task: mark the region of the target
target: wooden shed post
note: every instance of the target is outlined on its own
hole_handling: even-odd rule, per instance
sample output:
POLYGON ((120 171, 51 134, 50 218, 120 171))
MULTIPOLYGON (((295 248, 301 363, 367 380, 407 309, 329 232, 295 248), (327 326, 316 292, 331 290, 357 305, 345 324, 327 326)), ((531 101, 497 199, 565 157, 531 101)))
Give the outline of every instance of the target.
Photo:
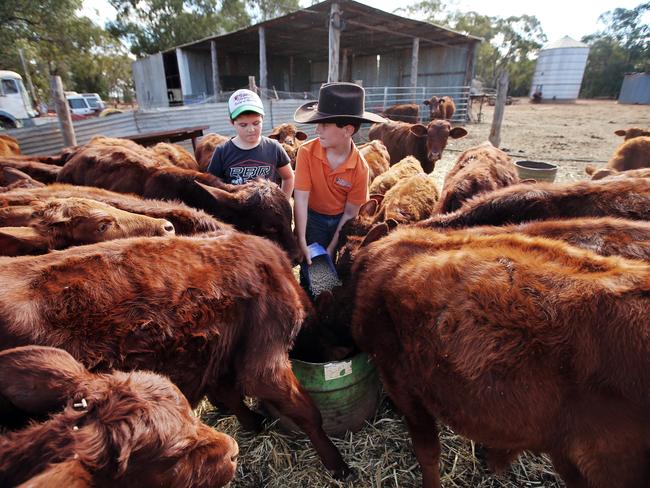
POLYGON ((32 81, 24 56, 23 49, 19 47, 18 51, 21 62, 27 83, 29 92, 31 96, 33 103, 37 103, 38 101, 34 87, 32 81))
POLYGON ((78 145, 77 143, 69 107, 66 98, 64 94, 62 82, 60 76, 55 75, 51 77, 51 90, 55 105, 57 115, 63 136, 64 143, 65 147, 78 145))
POLYGON ((419 38, 415 37, 417 38, 413 38, 412 54, 411 59, 411 72, 410 76, 411 86, 414 90, 413 91, 413 102, 417 104, 417 96, 415 88, 417 88, 418 67, 419 51, 419 38))
POLYGON ((288 91, 293 91, 294 65, 294 57, 293 55, 289 57, 289 84, 288 91))
POLYGON ((466 66, 465 76, 464 83, 465 86, 470 86, 473 75, 474 59, 475 53, 476 43, 473 43, 468 46, 466 66))
POLYGON ((504 114, 508 88, 508 74, 507 69, 504 68, 500 75, 497 85, 497 91, 494 114, 490 132, 489 139, 493 146, 498 148, 500 144, 500 136, 501 126, 504 114))
POLYGON ((342 81, 346 81, 350 78, 349 73, 349 50, 348 48, 344 48, 342 53, 341 72, 340 80, 342 81))
POLYGON ((340 33, 342 26, 342 21, 341 16, 342 12, 338 3, 332 3, 331 8, 329 24, 329 59, 328 82, 339 82, 339 59, 340 37, 340 33))
POLYGON ((215 102, 218 102, 218 96, 221 92, 221 88, 219 78, 218 60, 217 53, 216 42, 211 40, 211 50, 212 72, 212 77, 213 91, 215 99, 215 102))
POLYGON ((265 26, 260 26, 258 31, 259 33, 259 53, 260 75, 260 87, 261 95, 265 95, 264 91, 268 88, 267 79, 267 62, 266 53, 265 30, 265 26))

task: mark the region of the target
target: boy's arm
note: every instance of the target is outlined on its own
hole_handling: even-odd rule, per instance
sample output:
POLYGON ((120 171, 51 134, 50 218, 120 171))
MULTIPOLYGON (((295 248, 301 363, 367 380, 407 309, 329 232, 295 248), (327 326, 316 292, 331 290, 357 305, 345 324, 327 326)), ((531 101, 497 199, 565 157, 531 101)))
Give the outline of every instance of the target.
POLYGON ((295 230, 299 246, 304 256, 305 260, 308 265, 311 265, 311 262, 306 242, 306 229, 308 208, 309 196, 310 192, 308 191, 294 190, 294 206, 295 230))
POLYGON ((339 235, 340 230, 345 223, 349 220, 357 216, 361 205, 357 205, 353 204, 348 201, 345 205, 344 211, 340 219, 335 232, 331 241, 327 248, 327 250, 331 258, 334 260, 334 255, 338 243, 339 235))
POLYGON ((282 180, 281 183, 281 189, 286 195, 288 199, 291 197, 294 187, 294 173, 292 169, 290 164, 287 164, 276 169, 282 180))

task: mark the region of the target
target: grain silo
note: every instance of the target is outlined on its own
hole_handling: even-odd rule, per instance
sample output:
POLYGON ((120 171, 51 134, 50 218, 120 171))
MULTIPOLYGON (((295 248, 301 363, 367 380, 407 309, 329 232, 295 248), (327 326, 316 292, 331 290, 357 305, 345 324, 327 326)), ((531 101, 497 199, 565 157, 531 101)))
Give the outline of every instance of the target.
POLYGON ((588 45, 566 36, 561 39, 546 45, 540 51, 531 87, 530 96, 536 100, 541 92, 541 101, 574 102, 578 96, 589 52, 588 45))

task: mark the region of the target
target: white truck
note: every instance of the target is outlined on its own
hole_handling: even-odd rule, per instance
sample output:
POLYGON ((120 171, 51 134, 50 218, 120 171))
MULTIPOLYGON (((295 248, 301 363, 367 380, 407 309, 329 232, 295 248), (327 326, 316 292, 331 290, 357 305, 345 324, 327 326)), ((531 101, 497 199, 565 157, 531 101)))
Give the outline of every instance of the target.
POLYGON ((26 127, 34 125, 32 118, 38 115, 23 84, 22 77, 16 72, 4 70, 0 70, 0 128, 13 128, 26 127))

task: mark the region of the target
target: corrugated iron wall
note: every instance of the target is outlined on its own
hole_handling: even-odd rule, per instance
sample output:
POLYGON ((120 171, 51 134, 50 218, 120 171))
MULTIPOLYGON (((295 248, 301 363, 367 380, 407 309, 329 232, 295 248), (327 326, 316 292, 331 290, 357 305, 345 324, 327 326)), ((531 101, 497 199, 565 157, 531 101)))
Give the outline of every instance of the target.
POLYGON ((650 73, 634 73, 625 75, 618 101, 619 103, 632 104, 650 104, 650 73))
MULTIPOLYGON (((101 118, 94 118, 73 123, 78 144, 85 144, 95 135, 117 137, 169 130, 187 127, 208 126, 204 133, 219 133, 225 135, 234 135, 234 131, 229 121, 226 103, 208 103, 181 107, 132 112, 101 118)), ((64 146, 59 126, 57 122, 30 128, 10 130, 6 132, 18 140, 23 154, 53 154, 59 152, 64 146)), ((291 122, 295 111, 305 100, 265 100, 265 133, 269 133, 274 126, 286 122, 291 122)), ((312 125, 301 125, 301 129, 311 136, 314 134, 312 125)), ((192 147, 188 140, 183 146, 192 147)))

